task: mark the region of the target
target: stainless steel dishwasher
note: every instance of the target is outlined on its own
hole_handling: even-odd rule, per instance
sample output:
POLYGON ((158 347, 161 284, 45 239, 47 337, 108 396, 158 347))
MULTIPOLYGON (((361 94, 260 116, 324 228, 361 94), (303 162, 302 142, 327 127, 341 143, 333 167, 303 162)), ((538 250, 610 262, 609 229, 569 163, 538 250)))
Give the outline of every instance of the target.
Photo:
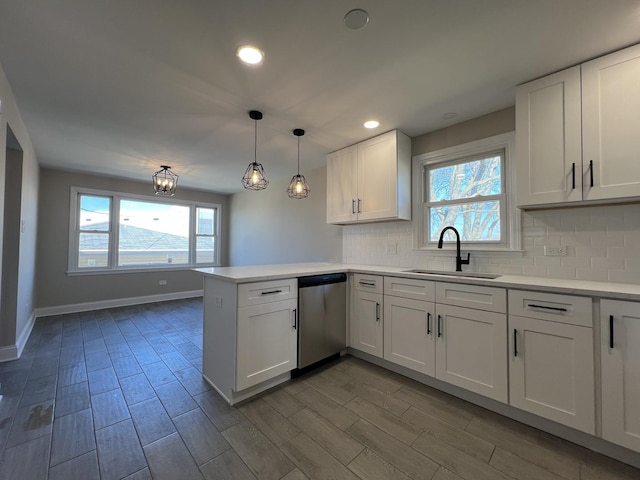
POLYGON ((298 336, 298 369, 302 369, 337 354, 346 347, 346 273, 302 277, 298 278, 298 303, 299 313, 298 336))

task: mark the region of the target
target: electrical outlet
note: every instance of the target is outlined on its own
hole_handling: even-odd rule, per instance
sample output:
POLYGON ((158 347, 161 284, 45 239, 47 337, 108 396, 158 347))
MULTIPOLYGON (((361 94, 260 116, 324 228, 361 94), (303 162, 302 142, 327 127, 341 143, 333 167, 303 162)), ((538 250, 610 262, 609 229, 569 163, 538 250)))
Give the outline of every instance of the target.
POLYGON ((545 246, 544 249, 544 255, 547 256, 565 256, 567 252, 566 251, 566 247, 553 247, 545 246))
POLYGON ((159 280, 159 285, 163 286, 167 285, 167 280, 159 280))
POLYGON ((215 297, 215 305, 220 308, 222 307, 222 297, 215 297))
POLYGON ((389 243, 386 243, 385 246, 385 250, 386 254, 390 254, 393 255, 397 254, 397 243, 393 242, 389 243))

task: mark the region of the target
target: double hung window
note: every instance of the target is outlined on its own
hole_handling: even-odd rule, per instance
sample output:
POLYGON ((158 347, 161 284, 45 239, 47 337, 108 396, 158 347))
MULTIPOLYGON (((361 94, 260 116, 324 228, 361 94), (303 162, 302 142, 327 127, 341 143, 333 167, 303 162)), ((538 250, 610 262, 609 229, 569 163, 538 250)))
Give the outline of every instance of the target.
MULTIPOLYGON (((425 249, 434 248, 437 244, 443 229, 448 226, 455 227, 467 249, 492 250, 515 249, 519 247, 517 231, 519 227, 518 212, 513 206, 510 189, 511 183, 508 158, 512 148, 513 135, 503 135, 455 147, 414 158, 414 175, 418 178, 416 205, 418 247, 425 249)), ((446 233, 444 241, 455 241, 455 236, 446 233)))
POLYGON ((176 268, 219 265, 220 254, 219 249, 220 205, 152 199, 147 197, 100 191, 71 188, 69 272, 75 272, 152 269, 157 268, 176 268))

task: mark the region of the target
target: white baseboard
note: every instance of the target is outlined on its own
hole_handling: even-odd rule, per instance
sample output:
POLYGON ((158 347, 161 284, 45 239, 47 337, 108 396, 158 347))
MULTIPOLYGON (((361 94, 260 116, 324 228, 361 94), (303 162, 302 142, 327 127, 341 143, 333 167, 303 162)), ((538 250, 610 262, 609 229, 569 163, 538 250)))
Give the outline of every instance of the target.
POLYGON ((64 314, 111 308, 174 300, 198 297, 203 296, 203 290, 196 290, 194 291, 188 291, 154 295, 124 298, 100 301, 40 308, 35 309, 34 313, 36 318, 64 314))
POLYGON ((23 329, 18 335, 16 343, 17 357, 21 356, 24 349, 29 338, 35 323, 36 317, 35 312, 32 312, 27 323, 23 329))
POLYGON ((10 345, 8 346, 0 347, 0 363, 4 362, 18 359, 18 351, 16 345, 10 345))

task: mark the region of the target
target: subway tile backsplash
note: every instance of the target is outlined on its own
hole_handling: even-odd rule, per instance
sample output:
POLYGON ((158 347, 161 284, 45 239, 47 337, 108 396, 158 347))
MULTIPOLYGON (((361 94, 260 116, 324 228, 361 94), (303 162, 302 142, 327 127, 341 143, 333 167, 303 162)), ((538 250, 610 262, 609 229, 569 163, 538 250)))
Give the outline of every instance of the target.
MULTIPOLYGON (((640 284, 640 205, 607 206, 570 208, 522 212, 522 253, 471 253, 471 265, 463 268, 469 271, 492 273, 529 275, 543 277, 633 283, 640 284), (567 247, 566 256, 544 256, 544 246, 551 247, 567 247)), ((344 263, 379 265, 413 268, 455 270, 455 253, 447 254, 426 252, 413 249, 413 234, 411 222, 398 221, 388 223, 351 225, 343 227, 343 259, 344 263), (396 250, 395 254, 387 252, 396 250)))

